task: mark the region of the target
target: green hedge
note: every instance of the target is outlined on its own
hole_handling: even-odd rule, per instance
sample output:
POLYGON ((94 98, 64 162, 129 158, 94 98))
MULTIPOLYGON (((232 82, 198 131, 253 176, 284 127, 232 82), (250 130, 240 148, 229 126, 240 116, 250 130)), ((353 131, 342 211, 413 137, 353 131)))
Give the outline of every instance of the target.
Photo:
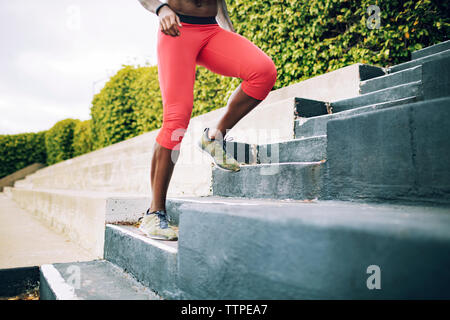
POLYGON ((91 120, 81 121, 77 122, 74 128, 73 147, 73 156, 78 156, 89 152, 93 150, 93 142, 92 137, 91 120))
POLYGON ((235 0, 228 10, 236 31, 256 44, 273 59, 279 72, 275 88, 283 87, 292 83, 360 62, 381 66, 394 65, 408 60, 412 51, 446 40, 449 33, 449 20, 450 2, 446 1, 417 0, 413 1, 395 0, 310 0, 306 1, 292 0, 277 1, 265 0, 235 0), (381 25, 379 29, 369 29, 366 25, 368 5, 380 6, 381 25))
POLYGON ((10 135, 0 135, 0 178, 1 178, 34 163, 46 163, 45 136, 45 130, 37 133, 29 133, 10 135))
POLYGON ((12 135, 0 135, 0 178, 1 178, 34 163, 53 164, 89 152, 93 150, 93 144, 91 130, 91 120, 82 121, 74 119, 66 119, 56 123, 50 130, 36 133, 28 133, 12 135))
POLYGON ((91 109, 92 124, 93 124, 92 130, 95 149, 109 145, 137 135, 137 124, 135 111, 135 107, 137 99, 136 93, 132 87, 135 82, 143 75, 143 70, 134 68, 130 66, 126 66, 114 75, 100 92, 94 96, 91 109))
POLYGON ((76 119, 65 119, 58 122, 50 129, 46 132, 45 137, 45 143, 47 155, 47 164, 49 165, 57 163, 61 161, 69 159, 74 156, 74 148, 73 144, 74 136, 74 130, 76 126, 80 121, 76 119))
MULTIPOLYGON (((236 0, 228 6, 233 24, 237 32, 253 42, 273 59, 277 67, 278 77, 273 90, 328 72, 359 62, 382 66, 394 65, 409 60, 411 52, 436 43, 447 40, 449 32, 449 17, 450 5, 448 1, 438 1, 424 0, 417 1, 371 0, 312 0, 308 1, 290 0, 279 1, 265 0, 236 0), (380 7, 381 25, 379 29, 370 29, 365 25, 369 16, 367 7, 374 4, 380 7)), ((162 104, 159 88, 157 66, 147 67, 124 66, 106 85, 100 93, 95 96, 91 110, 94 147, 99 148, 162 127, 162 104)), ((201 66, 197 66, 192 117, 226 106, 229 97, 242 80, 236 78, 230 78, 215 74, 201 66)))

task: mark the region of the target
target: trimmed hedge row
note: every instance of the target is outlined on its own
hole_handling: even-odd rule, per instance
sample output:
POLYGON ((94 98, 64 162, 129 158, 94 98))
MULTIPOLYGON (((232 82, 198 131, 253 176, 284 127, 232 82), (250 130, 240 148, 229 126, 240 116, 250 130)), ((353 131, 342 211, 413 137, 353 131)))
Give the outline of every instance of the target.
POLYGON ((259 0, 253 1, 235 0, 230 7, 230 16, 237 32, 254 42, 274 60, 278 70, 277 88, 350 65, 359 62, 382 66, 394 65, 408 60, 411 52, 447 39, 449 32, 449 21, 450 2, 435 0, 310 0, 306 1, 290 0, 259 0), (370 29, 365 23, 374 17, 366 12, 371 4, 380 7, 380 28, 370 29))
POLYGON ((29 133, 10 135, 0 135, 0 178, 1 178, 36 162, 50 165, 77 156, 87 153, 93 150, 93 143, 91 129, 91 120, 82 121, 75 119, 65 119, 58 122, 49 130, 36 133, 29 133))
POLYGON ((45 130, 37 133, 29 133, 10 135, 0 135, 0 179, 14 172, 34 163, 46 163, 45 134, 45 130))
POLYGON ((50 129, 46 132, 45 139, 45 144, 47 155, 47 164, 50 165, 65 160, 72 158, 74 155, 74 148, 73 144, 74 132, 75 126, 81 121, 74 119, 65 119, 58 122, 50 129))
POLYGON ((73 157, 78 156, 89 152, 93 150, 92 129, 91 120, 87 120, 83 121, 78 121, 74 127, 73 138, 73 157))

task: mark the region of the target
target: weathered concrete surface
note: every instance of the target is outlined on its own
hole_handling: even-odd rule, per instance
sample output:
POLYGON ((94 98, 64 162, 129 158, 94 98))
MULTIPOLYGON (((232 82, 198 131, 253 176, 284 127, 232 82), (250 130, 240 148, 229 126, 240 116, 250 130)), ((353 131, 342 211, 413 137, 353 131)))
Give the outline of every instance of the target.
POLYGON ((179 262, 179 283, 185 299, 394 299, 449 298, 450 268, 450 215, 447 209, 435 207, 420 207, 375 205, 319 201, 315 203, 284 204, 260 206, 203 204, 185 203, 180 219, 179 262), (367 268, 375 264, 380 268, 381 290, 369 290, 367 286, 368 275, 367 268))
POLYGON ((417 97, 421 97, 421 89, 422 81, 413 82, 392 87, 362 95, 358 97, 352 98, 331 103, 332 112, 336 113, 348 110, 359 107, 371 105, 386 102, 402 99, 413 96, 417 97))
POLYGON ((359 82, 382 75, 386 72, 381 68, 358 63, 334 71, 292 84, 286 87, 271 91, 269 95, 263 103, 269 104, 292 97, 300 97, 310 99, 326 101, 335 101, 354 97, 359 95, 359 82))
POLYGON ((319 116, 323 115, 328 114, 327 104, 325 102, 321 101, 302 98, 296 98, 295 101, 295 109, 294 111, 296 116, 300 116, 306 118, 319 116))
POLYGON ((46 165, 39 163, 34 163, 11 174, 0 179, 0 192, 2 192, 4 187, 7 186, 13 186, 16 181, 24 178, 28 175, 44 167, 46 165))
POLYGON ((251 165, 242 165, 239 172, 229 172, 215 168, 213 172, 213 195, 229 197, 264 198, 281 199, 316 199, 320 194, 322 183, 322 177, 326 168, 321 162, 289 162, 287 163, 278 163, 251 165))
POLYGON ((359 82, 377 76, 383 75, 384 71, 380 68, 361 64, 354 64, 329 73, 305 80, 298 83, 290 85, 287 89, 283 88, 278 90, 272 91, 266 100, 265 100, 242 119, 229 131, 229 135, 234 137, 238 141, 253 144, 275 143, 275 142, 294 138, 295 102, 297 97, 322 101, 336 101, 356 97, 359 95, 359 82), (316 89, 321 87, 321 91, 316 89))
POLYGON ((424 57, 413 60, 400 64, 388 68, 388 73, 392 73, 407 69, 415 66, 423 64, 427 62, 442 58, 442 57, 446 57, 450 56, 450 49, 446 49, 448 50, 443 51, 433 54, 425 56, 424 57))
POLYGON ((399 85, 422 80, 422 67, 420 64, 419 66, 389 74, 375 78, 364 81, 360 83, 360 93, 364 94, 380 90, 399 85))
POLYGON ((311 162, 325 160, 326 158, 326 135, 322 135, 301 139, 295 139, 271 144, 257 145, 258 163, 270 163, 301 162, 311 162))
POLYGON ((175 299, 179 298, 179 294, 177 284, 178 275, 177 258, 177 241, 160 241, 148 238, 136 228, 123 226, 107 225, 105 235, 105 251, 104 255, 105 259, 117 265, 133 275, 140 281, 163 297, 170 299, 175 299))
POLYGON ((422 67, 423 95, 425 100, 437 98, 450 96, 450 55, 424 63, 422 67))
POLYGON ((407 97, 407 98, 386 102, 371 105, 348 110, 334 114, 325 115, 317 117, 309 118, 301 118, 295 121, 295 138, 304 138, 318 136, 327 134, 326 126, 328 121, 332 119, 344 118, 353 115, 360 114, 377 110, 388 108, 395 106, 409 103, 418 101, 416 97, 407 97))
POLYGON ((11 198, 12 196, 12 191, 13 187, 4 187, 3 191, 3 195, 8 198, 11 198))
POLYGON ((130 193, 84 191, 78 190, 43 189, 28 189, 14 188, 11 190, 14 201, 25 210, 39 218, 51 228, 56 231, 64 234, 98 258, 103 257, 104 235, 105 223, 126 222, 136 222, 151 204, 151 197, 130 193))
POLYGON ((427 47, 423 49, 412 52, 411 57, 413 60, 421 58, 444 51, 449 50, 450 48, 450 40, 448 40, 443 42, 427 47))
POLYGON ((275 102, 271 104, 266 103, 262 103, 255 108, 243 118, 229 131, 228 135, 233 137, 235 141, 238 141, 250 144, 255 144, 270 143, 282 140, 292 139, 294 134, 294 120, 295 98, 291 97, 286 99, 275 102))
POLYGON ((41 300, 160 300, 160 297, 140 283, 133 277, 120 268, 107 261, 100 260, 95 261, 46 265, 41 267, 40 296, 41 300), (79 274, 79 283, 75 277, 79 274))
POLYGON ((28 212, 18 207, 16 203, 2 194, 0 194, 0 268, 10 268, 34 266, 50 263, 58 262, 81 261, 94 259, 95 256, 82 248, 67 237, 50 229, 47 225, 28 212))
POLYGON ((20 207, 38 218, 53 230, 64 235, 82 247, 95 257, 101 258, 103 254, 103 247, 105 218, 106 198, 90 192, 57 190, 31 190, 15 188, 12 191, 14 200, 20 207))
POLYGON ((450 150, 448 139, 450 132, 450 97, 405 105, 346 118, 333 120, 328 122, 327 164, 329 177, 327 184, 327 197, 332 199, 403 200, 413 201, 417 200, 450 203, 450 164, 448 157, 450 150))

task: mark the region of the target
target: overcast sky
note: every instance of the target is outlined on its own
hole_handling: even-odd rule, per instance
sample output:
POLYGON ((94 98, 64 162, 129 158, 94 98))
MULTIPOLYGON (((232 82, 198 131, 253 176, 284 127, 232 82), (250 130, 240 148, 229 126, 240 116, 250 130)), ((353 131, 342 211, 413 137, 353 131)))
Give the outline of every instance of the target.
POLYGON ((99 91, 108 77, 114 74, 124 64, 144 64, 146 60, 152 65, 156 65, 156 38, 158 21, 156 16, 142 7, 138 0, 0 0, 0 134, 11 134, 27 132, 35 132, 48 129, 57 121, 67 118, 74 118, 85 120, 90 118, 90 109, 93 93, 99 91))

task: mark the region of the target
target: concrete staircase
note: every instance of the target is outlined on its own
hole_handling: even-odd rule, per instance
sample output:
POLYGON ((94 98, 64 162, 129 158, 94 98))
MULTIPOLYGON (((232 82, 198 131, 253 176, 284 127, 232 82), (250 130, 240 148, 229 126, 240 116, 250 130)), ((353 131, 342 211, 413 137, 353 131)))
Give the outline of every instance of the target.
MULTIPOLYGON (((211 162, 185 162, 181 167, 188 171, 182 180, 193 180, 179 186, 190 193, 168 193, 167 210, 180 232, 178 242, 155 241, 142 235, 135 227, 118 222, 134 222, 148 205, 151 199, 140 189, 136 189, 133 170, 149 166, 148 150, 142 151, 142 145, 154 141, 155 131, 77 159, 41 170, 9 191, 18 202, 26 203, 26 199, 40 199, 29 204, 30 211, 40 207, 53 212, 50 217, 84 215, 92 218, 97 228, 88 231, 97 235, 95 249, 101 259, 93 262, 41 267, 41 295, 50 298, 92 298, 86 287, 71 290, 64 270, 74 265, 80 268, 81 280, 96 288, 96 299, 114 299, 122 294, 110 295, 111 290, 101 284, 107 279, 110 286, 123 288, 123 297, 154 299, 405 299, 450 298, 450 169, 448 140, 450 124, 450 60, 447 42, 413 53, 412 61, 384 69, 359 65, 334 73, 336 83, 345 74, 357 84, 359 92, 342 97, 335 94, 320 98, 304 94, 305 88, 327 86, 333 74, 303 85, 296 84, 291 96, 282 96, 291 89, 271 93, 267 101, 241 121, 246 123, 229 132, 235 139, 227 144, 227 151, 244 163, 239 173, 228 173, 211 166, 211 162), (245 130, 245 126, 255 130, 279 127, 278 135, 257 139, 245 130), (110 159, 119 149, 128 156, 128 163, 119 158, 110 159), (83 175, 96 175, 97 180, 86 181, 83 175), (70 168, 75 176, 64 178, 70 168), (113 277, 111 269, 117 270, 121 276, 113 277), (141 295, 146 287, 154 292, 141 295), (124 181, 127 172, 132 185, 124 181), (66 287, 66 291, 58 292, 58 287, 66 287)), ((221 109, 193 121, 199 128, 221 114, 221 109)), ((193 143, 188 138, 181 151, 187 159, 193 143)), ((73 219, 68 218, 63 224, 71 228, 73 219)), ((78 236, 83 234, 80 227, 72 229, 78 236)), ((193 137, 199 137, 200 131, 191 131, 193 137)))
MULTIPOLYGON (((11 195, 20 206, 40 217, 56 230, 63 232, 72 240, 91 252, 97 258, 103 257, 105 223, 111 223, 136 220, 150 204, 150 166, 154 142, 159 130, 155 130, 113 145, 42 169, 20 181, 15 182, 14 188, 6 188, 5 193, 11 195)), ((256 154, 259 144, 277 142, 281 139, 294 139, 295 100, 298 95, 304 96, 310 99, 327 99, 332 101, 359 96, 359 82, 384 74, 384 69, 362 64, 356 64, 273 91, 269 95, 262 103, 239 122, 229 133, 239 143, 231 143, 230 147, 238 148, 245 151, 234 154, 239 160, 249 164, 257 163, 256 154), (312 90, 320 86, 324 90, 312 90)), ((213 167, 210 158, 198 150, 194 145, 200 136, 205 126, 215 125, 217 121, 226 111, 225 107, 191 119, 181 147, 181 153, 174 171, 168 193, 168 197, 196 197, 211 196, 213 188, 213 167)))

